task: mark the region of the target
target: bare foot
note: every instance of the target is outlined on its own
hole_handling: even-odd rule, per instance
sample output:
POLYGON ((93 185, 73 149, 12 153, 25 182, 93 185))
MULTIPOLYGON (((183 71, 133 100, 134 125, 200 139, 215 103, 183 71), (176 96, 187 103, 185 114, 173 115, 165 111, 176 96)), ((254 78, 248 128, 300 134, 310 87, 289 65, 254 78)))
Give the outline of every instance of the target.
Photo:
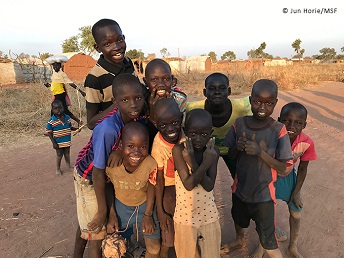
POLYGON ((226 244, 221 247, 221 252, 220 250, 221 255, 224 255, 229 253, 230 252, 235 250, 244 248, 246 245, 246 241, 243 239, 239 239, 241 238, 237 239, 233 242, 229 244, 226 244))
POLYGON ((303 256, 298 252, 297 248, 290 248, 289 246, 287 253, 288 257, 297 258, 303 258, 303 256))
POLYGON ((56 169, 56 175, 60 175, 61 177, 62 173, 61 169, 56 169))
POLYGON ((259 245, 253 254, 248 257, 253 258, 262 258, 264 255, 265 251, 263 247, 262 247, 260 243, 259 245))

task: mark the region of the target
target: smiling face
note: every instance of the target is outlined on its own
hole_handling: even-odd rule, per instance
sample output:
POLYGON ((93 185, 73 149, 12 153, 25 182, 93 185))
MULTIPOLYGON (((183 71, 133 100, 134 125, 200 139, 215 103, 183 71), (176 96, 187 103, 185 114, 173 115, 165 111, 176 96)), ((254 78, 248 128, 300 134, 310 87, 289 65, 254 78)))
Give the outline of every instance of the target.
POLYGON ((121 114, 122 119, 124 123, 125 124, 129 122, 138 117, 142 110, 144 103, 144 99, 143 92, 141 84, 137 83, 133 84, 125 84, 118 88, 115 93, 116 93, 114 97, 114 102, 116 103, 121 114))
POLYGON ((259 120, 264 120, 270 117, 274 110, 274 108, 277 102, 277 85, 273 82, 269 80, 259 80, 254 84, 250 98, 251 110, 253 114, 253 118, 254 117, 259 120))
POLYGON ((279 120, 281 122, 285 125, 289 135, 291 143, 293 142, 306 126, 306 120, 307 116, 305 112, 303 110, 299 109, 287 109, 282 112, 280 117, 279 120))
POLYGON ((157 90, 157 94, 160 96, 165 96, 165 94, 170 92, 173 84, 173 76, 171 72, 170 66, 164 61, 160 59, 154 59, 147 65, 145 73, 144 81, 145 83, 148 87, 150 92, 151 92, 155 89, 157 90))
POLYGON ((126 45, 125 38, 119 26, 114 24, 110 24, 100 28, 96 31, 95 42, 96 40, 95 48, 99 53, 103 53, 105 60, 113 64, 118 64, 123 62, 124 57, 126 49, 126 45))
POLYGON ((213 74, 209 76, 208 77, 205 82, 205 88, 203 91, 204 96, 205 96, 212 106, 213 105, 219 105, 225 103, 228 98, 230 94, 229 82, 226 76, 222 74, 213 74))
MULTIPOLYGON (((177 103, 173 108, 169 107, 161 108, 155 111, 155 116, 157 127, 157 128, 162 136, 167 142, 172 143, 176 143, 178 142, 181 130, 182 118, 182 114, 179 110, 177 103)), ((166 99, 161 99, 164 100, 166 99)))
MULTIPOLYGON (((127 171, 134 172, 135 170, 148 155, 149 139, 147 130, 144 126, 140 124, 139 126, 129 128, 123 131, 121 144, 121 148, 123 153, 123 163, 127 171)), ((131 122, 134 123, 139 123, 137 122, 131 122)))

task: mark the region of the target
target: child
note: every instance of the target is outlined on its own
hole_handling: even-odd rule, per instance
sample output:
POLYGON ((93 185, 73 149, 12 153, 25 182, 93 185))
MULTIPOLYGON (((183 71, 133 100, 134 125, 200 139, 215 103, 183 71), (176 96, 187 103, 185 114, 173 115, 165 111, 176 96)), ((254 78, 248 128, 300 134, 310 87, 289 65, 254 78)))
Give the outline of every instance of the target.
POLYGON ((211 114, 212 118, 213 130, 212 137, 215 137, 215 145, 219 148, 221 157, 222 157, 231 173, 233 179, 235 176, 235 166, 229 159, 227 155, 228 151, 228 147, 222 145, 223 140, 229 129, 236 119, 236 118, 247 115, 252 115, 251 108, 249 101, 249 97, 247 97, 236 99, 229 99, 228 97, 231 93, 231 89, 229 85, 229 81, 227 76, 221 73, 211 73, 205 80, 205 87, 203 90, 203 95, 207 98, 203 100, 187 103, 186 112, 196 108, 201 108, 206 110, 211 114))
POLYGON ((95 66, 90 71, 86 77, 84 84, 86 91, 86 100, 87 124, 90 129, 94 128, 98 120, 116 108, 112 101, 113 94, 112 96, 111 86, 114 79, 118 74, 127 73, 136 74, 131 60, 127 57, 125 57, 126 45, 125 38, 119 25, 116 21, 109 19, 101 19, 92 26, 92 34, 95 41, 94 48, 101 54, 95 66))
POLYGON ((217 166, 219 155, 219 151, 215 144, 215 139, 211 138, 212 130, 212 117, 208 111, 201 109, 194 109, 187 114, 185 124, 186 145, 178 144, 173 147, 173 156, 177 172, 175 176, 176 196, 176 204, 174 216, 175 236, 175 248, 177 257, 199 257, 197 243, 201 251, 201 257, 206 258, 220 258, 221 231, 219 221, 219 217, 213 194, 213 190, 217 172, 217 166))
POLYGON ((295 102, 291 102, 282 107, 279 119, 285 125, 288 132, 293 153, 293 160, 287 163, 287 171, 288 175, 284 177, 278 176, 275 183, 276 193, 276 198, 284 201, 288 204, 290 216, 289 220, 290 226, 290 241, 288 249, 289 256, 294 257, 303 257, 297 250, 297 244, 300 226, 300 219, 303 206, 301 198, 301 189, 307 174, 307 172, 309 161, 316 160, 317 156, 315 150, 314 144, 311 138, 301 131, 306 127, 307 109, 302 104, 295 102), (296 168, 296 162, 300 160, 297 171, 296 168))
MULTIPOLYGON (((149 92, 147 95, 148 99, 146 101, 150 108, 150 120, 155 124, 154 113, 152 110, 154 105, 157 100, 162 98, 171 97, 175 100, 179 107, 180 110, 184 115, 186 106, 187 100, 186 94, 180 91, 173 90, 172 87, 174 84, 174 77, 172 74, 171 68, 167 62, 161 59, 156 58, 150 61, 147 65, 145 69, 145 76, 143 80, 147 87, 149 92)), ((148 125, 151 140, 153 140, 158 130, 151 122, 148 125)))
POLYGON ((76 89, 85 97, 85 92, 84 92, 69 79, 62 69, 62 63, 60 62, 56 62, 52 63, 53 73, 51 77, 52 82, 51 83, 47 83, 43 84, 47 87, 50 87, 50 89, 53 95, 53 100, 57 99, 61 101, 63 104, 64 112, 68 115, 74 120, 78 123, 78 127, 80 127, 81 121, 68 109, 68 105, 70 105, 70 101, 69 97, 66 90, 65 85, 68 84, 72 87, 76 89), (67 103, 67 99, 68 101, 69 103, 67 103))
MULTIPOLYGON (((136 221, 136 227, 143 231, 146 249, 146 255, 149 257, 158 257, 160 249, 160 228, 155 226, 154 221, 156 217, 153 211, 154 201, 154 187, 149 181, 150 177, 156 176, 157 162, 148 154, 149 140, 147 127, 139 122, 130 122, 124 126, 122 133, 120 147, 123 153, 123 163, 120 167, 106 168, 106 172, 114 186, 115 193, 115 200, 110 210, 110 216, 107 228, 107 233, 112 233, 116 231, 127 233, 129 227, 132 228, 136 221)), ((123 236, 130 240, 130 233, 123 236)))
POLYGON ((277 121, 270 117, 277 102, 277 97, 278 91, 276 83, 270 80, 262 79, 255 82, 252 89, 250 100, 252 116, 239 117, 231 127, 223 142, 224 146, 229 147, 228 155, 230 159, 236 160, 236 173, 232 189, 232 216, 235 224, 236 234, 236 241, 224 249, 224 251, 242 247, 244 243, 244 228, 248 228, 251 218, 256 222, 256 230, 259 236, 260 243, 270 257, 282 257, 275 235, 275 221, 274 217, 275 191, 273 184, 276 181, 277 175, 276 171, 285 171, 287 160, 292 160, 292 155, 290 141, 284 124, 277 121))
POLYGON ((69 116, 64 113, 63 103, 57 99, 51 103, 51 110, 53 114, 46 126, 46 132, 50 139, 52 143, 57 155, 56 160, 56 175, 62 175, 61 166, 61 161, 63 156, 64 156, 68 169, 71 169, 70 160, 71 133, 71 131, 75 131, 77 128, 72 127, 69 116))
POLYGON ((176 197, 175 183, 174 179, 175 173, 174 163, 172 155, 172 149, 174 145, 185 140, 184 134, 182 128, 182 119, 183 115, 180 110, 175 100, 171 98, 161 98, 155 104, 153 110, 157 128, 159 130, 154 139, 152 150, 152 156, 156 161, 158 165, 158 169, 156 179, 156 203, 161 232, 162 243, 160 257, 167 257, 168 253, 169 247, 173 247, 174 241, 174 230, 172 217, 174 213, 176 197))
POLYGON ((84 247, 89 239, 88 257, 101 257, 101 243, 106 234, 105 226, 104 226, 107 210, 105 195, 105 173, 106 163, 111 150, 118 147, 120 139, 121 130, 124 125, 132 121, 138 117, 143 107, 144 103, 143 88, 138 78, 131 74, 120 74, 114 78, 112 89, 113 95, 113 101, 117 108, 98 125, 94 129, 90 140, 86 146, 79 152, 74 171, 74 179, 77 203, 77 209, 79 225, 76 238, 74 253, 74 257, 83 257, 84 247))

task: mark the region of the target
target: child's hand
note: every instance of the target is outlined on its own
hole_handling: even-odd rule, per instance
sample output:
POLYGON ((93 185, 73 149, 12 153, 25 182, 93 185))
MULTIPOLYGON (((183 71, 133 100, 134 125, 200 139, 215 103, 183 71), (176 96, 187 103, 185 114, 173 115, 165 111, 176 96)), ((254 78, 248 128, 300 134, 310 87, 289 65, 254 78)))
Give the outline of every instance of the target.
POLYGON ((301 194, 300 192, 296 193, 293 192, 289 202, 288 201, 288 205, 292 203, 295 203, 293 204, 297 207, 295 208, 301 209, 303 208, 303 204, 301 194))
POLYGON ((242 137, 239 137, 237 144, 237 148, 239 151, 243 151, 245 150, 246 140, 247 142, 246 136, 246 132, 243 132, 243 133, 242 137))
POLYGON ((116 214, 111 214, 111 213, 110 211, 108 221, 106 226, 106 230, 108 234, 111 234, 115 232, 118 232, 119 228, 118 227, 118 220, 116 214))
POLYGON ((110 154, 108 159, 108 163, 107 166, 112 168, 116 166, 116 167, 121 166, 121 165, 123 162, 123 154, 121 150, 112 150, 110 154))
POLYGON ((173 223, 173 221, 170 215, 164 212, 158 212, 158 218, 160 225, 161 230, 164 231, 168 232, 169 230, 169 224, 172 223, 173 223))
POLYGON ((105 222, 106 216, 106 212, 100 212, 98 211, 94 216, 91 222, 89 222, 87 226, 89 230, 96 234, 100 232, 105 222))
POLYGON ((215 138, 213 137, 208 141, 207 146, 207 147, 203 154, 203 162, 207 162, 207 164, 211 164, 216 158, 217 157, 217 153, 215 149, 215 138))
POLYGON ((153 234, 155 230, 155 226, 152 216, 148 216, 144 215, 142 219, 142 229, 144 234, 145 232, 145 234, 149 235, 153 234))
POLYGON ((256 141, 256 138, 255 134, 253 134, 251 142, 250 140, 246 140, 246 142, 244 150, 245 150, 246 154, 250 155, 254 155, 259 156, 262 150, 261 149, 258 145, 256 141))
POLYGON ((53 148, 55 149, 59 149, 59 147, 57 143, 55 141, 53 144, 53 148))
POLYGON ((159 101, 160 97, 157 93, 157 92, 156 88, 154 88, 151 93, 150 97, 149 102, 150 107, 152 108, 157 101, 158 99, 159 101))
POLYGON ((186 137, 186 147, 183 149, 182 154, 183 157, 186 163, 191 167, 192 167, 192 159, 194 156, 194 151, 191 139, 188 137, 186 137))

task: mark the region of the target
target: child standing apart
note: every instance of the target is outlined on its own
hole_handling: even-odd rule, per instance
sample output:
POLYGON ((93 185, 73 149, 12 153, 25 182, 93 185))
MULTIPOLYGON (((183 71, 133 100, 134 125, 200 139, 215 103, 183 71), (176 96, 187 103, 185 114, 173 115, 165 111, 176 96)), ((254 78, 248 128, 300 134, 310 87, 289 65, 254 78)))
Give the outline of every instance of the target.
POLYGON ((287 171, 288 175, 284 177, 278 176, 275 183, 276 193, 276 198, 284 201, 288 204, 290 216, 289 220, 290 228, 290 241, 288 249, 288 256, 298 258, 302 257, 297 248, 297 243, 299 234, 301 213, 303 207, 303 203, 301 197, 301 189, 307 174, 309 161, 316 160, 317 156, 315 150, 314 144, 311 138, 301 131, 306 127, 307 113, 307 109, 302 104, 295 102, 291 102, 282 107, 280 114, 279 121, 285 124, 290 140, 293 153, 293 160, 287 162, 287 171), (299 159, 298 167, 296 170, 296 164, 299 159))
POLYGON ((175 176, 176 196, 176 206, 174 215, 175 237, 175 248, 177 257, 199 257, 197 243, 200 247, 201 251, 201 257, 206 258, 220 258, 221 231, 219 221, 218 211, 214 201, 213 190, 217 173, 217 166, 219 155, 219 151, 215 144, 215 139, 211 138, 212 130, 212 118, 208 111, 201 109, 194 109, 187 114, 185 122, 186 145, 178 144, 173 147, 173 154, 175 165, 177 172, 175 176))
POLYGON ((54 101, 56 99, 61 101, 62 102, 65 114, 69 115, 70 117, 78 123, 78 127, 80 127, 80 125, 81 121, 68 109, 68 105, 71 103, 67 103, 67 97, 70 102, 65 85, 68 84, 72 87, 76 89, 85 97, 85 92, 84 92, 69 79, 62 69, 62 63, 60 62, 54 62, 52 65, 53 69, 53 73, 51 77, 52 82, 51 83, 47 83, 43 84, 48 88, 49 86, 53 96, 54 101))
MULTIPOLYGON (((230 159, 236 160, 236 173, 232 189, 232 216, 235 224, 236 236, 235 242, 226 247, 227 251, 237 248, 241 248, 244 243, 244 228, 248 227, 251 219, 255 221, 256 225, 256 230, 259 236, 260 243, 267 253, 269 257, 282 257, 275 234, 275 214, 274 210, 275 200, 275 189, 273 185, 277 177, 277 171, 286 171, 286 165, 287 161, 292 159, 292 154, 289 137, 284 124, 277 121, 270 117, 277 102, 278 89, 276 83, 270 80, 262 79, 255 82, 253 86, 250 98, 251 109, 253 115, 237 118, 235 122, 231 127, 224 140, 223 145, 229 147, 228 155, 230 159)), ((280 174, 288 174, 284 172, 280 174)))
POLYGON ((109 19, 101 19, 92 26, 92 35, 95 41, 94 48, 101 54, 95 66, 90 71, 86 77, 84 84, 86 92, 86 102, 87 124, 90 129, 94 128, 98 120, 116 108, 112 101, 113 94, 112 93, 111 86, 114 79, 118 74, 126 73, 135 74, 134 67, 131 60, 127 57, 125 57, 126 45, 125 38, 119 25, 116 21, 109 19))
POLYGON ((161 232, 162 243, 160 257, 168 257, 168 252, 169 248, 174 246, 174 233, 173 216, 175 208, 176 196, 175 183, 174 179, 175 175, 175 171, 174 162, 172 154, 172 149, 174 145, 185 140, 184 134, 182 128, 182 120, 183 114, 181 113, 177 103, 173 98, 162 98, 155 103, 153 110, 157 128, 159 130, 154 139, 151 156, 157 161, 158 169, 156 179, 156 203, 161 232))
POLYGON ((124 125, 138 118, 144 104, 143 90, 142 85, 137 77, 131 74, 122 74, 115 77, 112 88, 113 94, 113 101, 117 108, 98 125, 94 129, 90 140, 86 146, 79 152, 74 171, 74 181, 77 204, 77 210, 79 225, 77 231, 74 253, 74 257, 82 257, 87 241, 89 242, 88 257, 96 258, 101 256, 101 243, 106 235, 105 224, 107 209, 105 194, 105 171, 107 160, 111 151, 119 146, 121 131, 124 125))
POLYGON ((49 137, 57 154, 56 159, 56 175, 62 175, 61 166, 61 162, 63 155, 68 168, 68 170, 72 169, 70 162, 70 157, 71 135, 71 131, 77 130, 77 128, 71 126, 70 117, 64 113, 63 103, 60 100, 56 99, 51 104, 52 117, 51 117, 46 126, 46 133, 49 137))
POLYGON ((225 162, 233 179, 235 176, 235 166, 228 157, 228 147, 221 145, 230 127, 238 117, 249 115, 252 115, 251 108, 248 96, 243 98, 235 99, 229 99, 228 97, 231 93, 231 89, 229 85, 229 81, 227 76, 221 73, 211 73, 205 80, 205 87, 203 90, 203 95, 207 98, 203 100, 187 103, 186 112, 188 112, 193 109, 198 108, 205 109, 211 114, 212 118, 213 130, 212 137, 215 137, 215 145, 219 148, 221 156, 225 162))
POLYGON ((149 179, 156 175, 157 163, 148 153, 149 142, 148 135, 148 131, 146 126, 138 122, 130 122, 124 126, 122 133, 120 147, 123 154, 123 162, 121 166, 111 168, 107 167, 106 172, 110 179, 114 187, 114 191, 115 199, 110 210, 110 214, 107 229, 107 233, 112 233, 117 231, 124 232, 124 237, 130 240, 130 234, 125 234, 137 221, 136 228, 143 232, 146 249, 146 257, 159 257, 160 245, 160 230, 159 225, 155 226, 156 217, 154 209, 154 186, 150 183, 149 179))

